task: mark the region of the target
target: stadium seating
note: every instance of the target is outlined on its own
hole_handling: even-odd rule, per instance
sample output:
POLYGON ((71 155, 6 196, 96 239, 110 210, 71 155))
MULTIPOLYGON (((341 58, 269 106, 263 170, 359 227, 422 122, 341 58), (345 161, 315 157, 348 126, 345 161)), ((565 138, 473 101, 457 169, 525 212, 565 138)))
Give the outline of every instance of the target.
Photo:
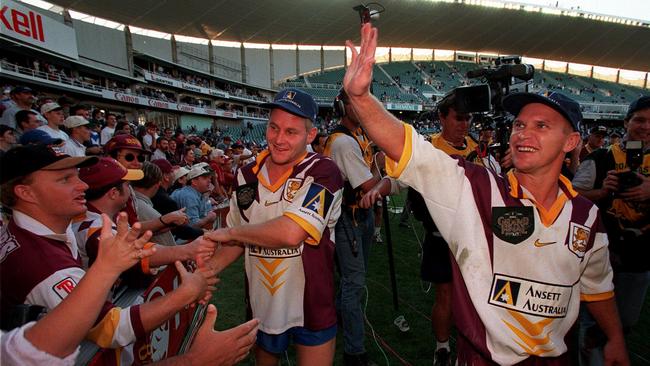
MULTIPOLYGON (((423 103, 429 100, 423 93, 441 95, 454 88, 465 85, 475 85, 481 83, 481 79, 467 79, 466 73, 482 66, 468 62, 438 61, 422 62, 400 61, 401 62, 383 63, 374 66, 373 83, 373 93, 384 102, 400 102, 423 103)), ((531 91, 559 91, 568 95, 583 103, 601 103, 626 104, 640 95, 647 94, 647 90, 637 87, 592 78, 557 72, 536 70, 531 91)), ((289 80, 287 84, 295 84, 312 95, 321 103, 332 101, 336 95, 345 72, 344 67, 289 80)))

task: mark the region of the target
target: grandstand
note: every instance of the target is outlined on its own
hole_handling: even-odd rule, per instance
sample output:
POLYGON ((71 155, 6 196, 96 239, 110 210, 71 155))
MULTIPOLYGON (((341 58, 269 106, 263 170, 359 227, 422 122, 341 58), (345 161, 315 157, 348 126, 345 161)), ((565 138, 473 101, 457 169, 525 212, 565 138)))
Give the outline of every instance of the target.
MULTIPOLYGON (((68 105, 85 102, 95 109, 118 114, 120 119, 141 126, 148 122, 193 134, 215 131, 245 144, 266 144, 265 129, 269 111, 259 107, 283 87, 296 87, 311 93, 321 108, 316 126, 328 131, 339 122, 331 115, 331 104, 340 89, 350 55, 343 42, 358 36, 358 16, 351 11, 349 2, 310 2, 308 9, 288 0, 261 2, 257 0, 224 1, 210 6, 203 2, 162 2, 153 6, 151 2, 72 0, 3 0, 3 7, 44 18, 45 42, 7 28, 4 22, 0 39, 0 86, 7 91, 20 84, 33 88, 39 103, 49 98, 68 105)), ((437 100, 454 88, 483 82, 465 77, 467 71, 486 66, 483 62, 491 52, 522 55, 536 65, 536 73, 528 88, 533 92, 560 91, 579 100, 588 123, 600 122, 618 128, 631 100, 649 92, 650 24, 646 21, 599 20, 584 12, 563 11, 556 13, 543 8, 479 6, 482 0, 422 1, 384 0, 387 12, 378 23, 385 55, 374 67, 373 93, 394 113, 426 135, 440 131, 437 123, 421 112, 433 109, 437 100), (503 32, 503 25, 508 29, 548 29, 544 36, 533 32, 503 32), (411 51, 392 59, 392 46, 411 51), (571 71, 572 65, 586 65, 587 71, 579 75, 571 71), (607 80, 600 78, 597 68, 608 68, 607 80), (437 24, 433 33, 427 24, 437 24), (563 67, 548 66, 558 61, 563 67)), ((636 343, 637 361, 650 359, 647 344, 636 343)), ((410 296, 423 299, 418 278, 409 287, 410 296)), ((411 230, 398 229, 399 240, 411 240, 411 230)), ((378 325, 379 332, 395 333, 391 323, 378 325)), ((419 261, 414 253, 407 268, 416 268, 419 261)), ((418 314, 430 311, 429 302, 417 309, 418 314)), ((238 312, 239 302, 223 314, 238 312)), ((404 342, 400 333, 390 342, 404 342)), ((417 359, 425 350, 417 349, 417 359)), ((372 292, 381 288, 374 283, 372 292)), ((380 323, 379 316, 370 320, 380 323)))
MULTIPOLYGON (((467 72, 485 66, 480 64, 457 61, 399 61, 377 64, 374 68, 373 93, 385 103, 412 103, 428 105, 432 95, 440 97, 454 88, 461 86, 478 84, 482 80, 466 78, 467 72)), ((570 95, 582 104, 585 112, 595 119, 612 117, 621 118, 629 102, 648 93, 647 89, 593 78, 551 71, 536 70, 533 80, 529 85, 529 90, 536 92, 557 91, 570 95)), ((298 87, 313 95, 323 105, 331 104, 341 83, 344 67, 319 73, 302 75, 298 78, 290 79, 281 85, 298 87)))

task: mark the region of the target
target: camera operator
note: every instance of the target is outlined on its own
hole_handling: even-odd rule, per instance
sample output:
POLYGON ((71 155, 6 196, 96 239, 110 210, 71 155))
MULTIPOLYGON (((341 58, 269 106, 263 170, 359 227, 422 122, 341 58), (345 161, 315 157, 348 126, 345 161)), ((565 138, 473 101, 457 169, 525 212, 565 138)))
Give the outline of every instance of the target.
POLYGON ((452 263, 454 320, 458 329, 458 364, 479 365, 507 364, 536 365, 569 365, 565 336, 577 318, 580 302, 584 302, 607 335, 606 357, 609 365, 630 365, 614 299, 611 267, 608 260, 607 240, 596 206, 573 190, 569 181, 559 175, 565 154, 575 148, 580 139, 578 129, 582 116, 578 103, 559 93, 552 93, 547 97, 530 93, 511 94, 504 99, 504 108, 516 116, 509 141, 514 169, 505 176, 495 174, 492 170, 451 157, 430 145, 412 127, 397 120, 369 92, 377 42, 377 30, 368 23, 361 28, 361 46, 359 52, 350 41, 345 42, 353 57, 344 77, 344 87, 354 110, 371 139, 385 152, 387 172, 422 193, 427 207, 454 256, 452 263))
POLYGON ((368 267, 370 250, 374 232, 374 213, 372 208, 362 208, 359 204, 363 193, 368 192, 381 181, 381 177, 372 174, 373 154, 370 140, 362 129, 354 111, 350 109, 346 92, 342 88, 334 101, 333 108, 336 116, 340 117, 340 123, 332 132, 326 141, 323 153, 334 161, 339 169, 344 183, 341 214, 335 228, 336 254, 340 272, 340 312, 342 321, 344 338, 344 365, 349 366, 363 366, 371 364, 364 343, 365 330, 362 303, 368 267))
MULTIPOLYGON (((616 290, 616 299, 624 331, 629 331, 638 320, 650 280, 650 207, 650 96, 644 96, 631 103, 624 123, 626 135, 621 143, 611 145, 609 148, 595 151, 581 163, 573 181, 573 186, 577 191, 597 204, 601 210, 603 219, 610 242, 611 261, 614 271, 614 283, 616 290), (637 143, 642 150, 636 154, 629 148, 630 142, 637 143)), ((592 329, 586 342, 593 344, 594 333, 599 333, 592 329)), ((588 318, 581 324, 581 328, 587 328, 590 322, 588 318)), ((581 354, 589 353, 588 346, 582 345, 581 354)))

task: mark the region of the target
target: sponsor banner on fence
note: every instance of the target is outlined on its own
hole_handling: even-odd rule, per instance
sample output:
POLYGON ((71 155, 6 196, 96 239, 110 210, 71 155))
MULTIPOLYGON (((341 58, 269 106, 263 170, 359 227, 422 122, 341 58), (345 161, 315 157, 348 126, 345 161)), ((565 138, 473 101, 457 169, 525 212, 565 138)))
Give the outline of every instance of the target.
POLYGON ((134 95, 125 93, 107 90, 102 90, 102 96, 103 98, 134 104, 150 107, 183 112, 202 115, 206 115, 215 117, 234 118, 238 118, 237 114, 233 112, 217 109, 199 107, 154 99, 143 96, 134 95))
POLYGON ((228 97, 228 93, 222 91, 204 87, 174 79, 163 76, 162 75, 154 74, 148 71, 141 71, 144 75, 145 80, 152 81, 174 87, 183 89, 189 91, 214 96, 226 98, 228 97))

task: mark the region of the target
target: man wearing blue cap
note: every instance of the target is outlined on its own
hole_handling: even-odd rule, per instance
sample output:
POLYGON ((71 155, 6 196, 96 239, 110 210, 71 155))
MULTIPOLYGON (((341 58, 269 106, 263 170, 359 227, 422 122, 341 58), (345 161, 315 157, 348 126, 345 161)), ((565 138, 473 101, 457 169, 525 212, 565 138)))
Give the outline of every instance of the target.
POLYGON ((214 255, 211 264, 218 272, 244 254, 249 303, 252 316, 261 320, 257 338, 256 365, 276 365, 292 339, 295 345, 298 364, 309 365, 329 365, 333 363, 337 322, 334 298, 334 228, 339 217, 343 184, 340 172, 333 161, 321 155, 307 152, 306 148, 316 136, 318 130, 312 126, 319 108, 311 96, 299 89, 284 89, 276 95, 273 102, 261 105, 271 110, 266 132, 268 150, 261 152, 254 161, 238 170, 226 228, 206 233, 206 237, 224 244, 214 255))
POLYGON ((570 365, 564 338, 577 318, 580 304, 584 302, 609 339, 604 353, 609 365, 629 365, 621 325, 617 315, 607 245, 607 237, 596 206, 578 194, 560 173, 565 154, 574 149, 579 142, 578 124, 582 118, 579 105, 559 92, 544 96, 527 93, 511 94, 502 101, 505 110, 515 115, 510 140, 514 169, 504 176, 493 171, 452 157, 433 147, 409 125, 399 122, 369 93, 378 31, 369 24, 363 24, 360 52, 348 41, 353 58, 344 78, 344 86, 352 106, 368 134, 387 155, 387 172, 420 192, 434 221, 452 253, 453 299, 453 313, 458 330, 457 351, 459 365, 519 364, 524 365, 570 365))

